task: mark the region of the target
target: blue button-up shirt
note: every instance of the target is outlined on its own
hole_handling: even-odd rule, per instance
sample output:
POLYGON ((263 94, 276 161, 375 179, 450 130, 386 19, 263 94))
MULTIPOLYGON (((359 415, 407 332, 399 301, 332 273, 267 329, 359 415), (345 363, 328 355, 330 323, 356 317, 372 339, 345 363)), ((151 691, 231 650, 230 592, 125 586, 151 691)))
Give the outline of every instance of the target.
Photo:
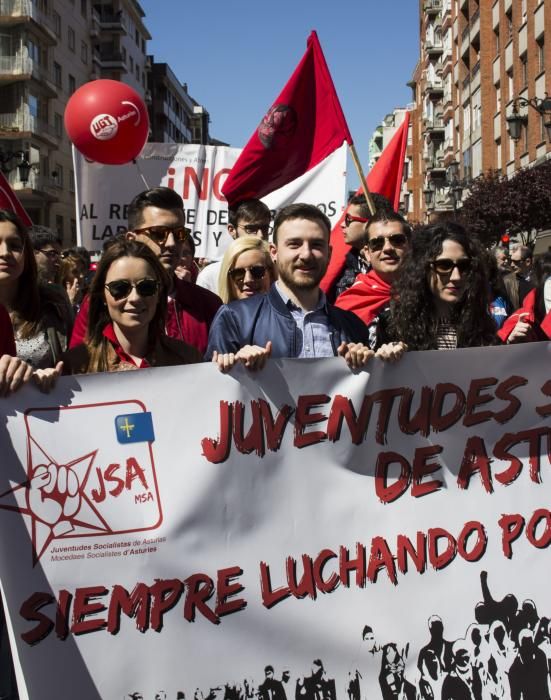
POLYGON ((297 306, 289 299, 276 282, 275 287, 289 310, 297 326, 298 332, 298 351, 296 357, 303 358, 310 358, 333 357, 335 353, 332 346, 331 337, 334 329, 329 321, 326 295, 320 289, 320 297, 316 308, 311 311, 307 311, 297 306))

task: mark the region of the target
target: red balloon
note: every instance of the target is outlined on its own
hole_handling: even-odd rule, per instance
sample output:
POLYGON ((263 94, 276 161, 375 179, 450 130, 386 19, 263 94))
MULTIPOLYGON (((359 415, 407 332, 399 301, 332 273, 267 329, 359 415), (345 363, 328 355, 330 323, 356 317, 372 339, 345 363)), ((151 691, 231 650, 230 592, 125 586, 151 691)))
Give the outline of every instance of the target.
POLYGON ((138 156, 147 140, 149 132, 149 120, 147 110, 143 100, 135 90, 120 81, 102 79, 89 82, 80 87, 69 99, 64 114, 65 128, 73 144, 86 158, 104 164, 122 164, 130 162, 138 156))

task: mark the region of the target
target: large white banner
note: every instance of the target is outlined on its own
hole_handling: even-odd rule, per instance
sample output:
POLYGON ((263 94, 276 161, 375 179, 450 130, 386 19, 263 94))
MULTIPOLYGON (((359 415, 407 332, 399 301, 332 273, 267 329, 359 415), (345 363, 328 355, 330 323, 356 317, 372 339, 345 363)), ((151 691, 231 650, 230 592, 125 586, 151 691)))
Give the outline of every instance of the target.
POLYGON ((378 698, 548 698, 550 650, 549 547, 551 540, 550 482, 551 344, 536 343, 518 347, 409 354, 395 367, 374 362, 371 372, 351 372, 341 359, 273 361, 257 376, 240 369, 223 376, 211 365, 65 378, 49 397, 29 388, 3 403, 5 417, 0 446, 0 577, 22 673, 19 692, 32 700, 93 699, 360 700, 378 698))
MULTIPOLYGON (((192 230, 197 249, 197 256, 212 259, 219 259, 232 239, 227 232, 228 216, 227 203, 222 193, 222 185, 242 150, 229 147, 147 143, 136 162, 121 166, 110 166, 88 161, 73 148, 79 242, 90 250, 101 250, 105 240, 127 229, 127 206, 136 194, 146 189, 141 173, 149 187, 163 185, 173 189, 183 197, 187 224, 192 230)), ((336 224, 344 206, 346 181, 346 143, 312 170, 263 199, 273 212, 293 202, 304 202, 316 205, 336 224)))

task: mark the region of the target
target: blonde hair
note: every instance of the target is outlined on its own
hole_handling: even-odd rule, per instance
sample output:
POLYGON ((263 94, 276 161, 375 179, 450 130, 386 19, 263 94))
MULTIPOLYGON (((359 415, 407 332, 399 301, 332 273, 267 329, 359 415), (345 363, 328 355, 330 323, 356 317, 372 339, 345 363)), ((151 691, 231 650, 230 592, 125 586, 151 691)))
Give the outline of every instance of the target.
POLYGON ((224 304, 226 304, 237 299, 235 295, 234 288, 229 278, 229 273, 233 268, 237 259, 241 254, 251 250, 257 250, 264 253, 265 263, 272 282, 275 278, 273 262, 270 255, 268 243, 262 239, 255 236, 245 236, 234 239, 227 249, 222 260, 219 277, 218 286, 218 293, 224 304))

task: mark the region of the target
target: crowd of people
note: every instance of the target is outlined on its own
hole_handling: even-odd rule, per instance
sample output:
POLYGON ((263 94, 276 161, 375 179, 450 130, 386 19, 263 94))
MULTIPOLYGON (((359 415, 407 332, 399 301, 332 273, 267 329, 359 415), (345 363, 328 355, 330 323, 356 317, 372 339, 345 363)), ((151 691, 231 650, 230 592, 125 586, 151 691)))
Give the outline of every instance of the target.
POLYGON ((456 220, 443 220, 414 230, 383 196, 375 195, 376 212, 372 214, 363 195, 350 198, 342 224, 343 239, 350 247, 340 277, 324 292, 322 288, 331 253, 331 222, 315 205, 296 203, 281 209, 274 218, 265 203, 250 198, 230 210, 228 231, 233 240, 221 260, 204 266, 198 259, 180 195, 168 188, 157 187, 138 194, 128 206, 128 231, 109 240, 96 267, 82 247, 65 250, 52 232, 28 230, 14 213, 0 209, 0 396, 5 396, 34 381, 40 390, 49 391, 60 375, 129 370, 212 361, 225 373, 240 362, 250 371, 260 370, 269 358, 306 358, 339 357, 356 371, 377 360, 396 363, 407 351, 455 349, 551 339, 551 251, 534 262, 529 247, 488 250, 456 220))
POLYGON ((316 206, 297 203, 281 209, 272 222, 270 209, 261 200, 249 199, 230 209, 228 231, 233 239, 221 260, 201 266, 185 217, 182 199, 172 189, 157 187, 138 194, 128 207, 128 231, 109 240, 96 267, 83 247, 64 250, 53 233, 42 230, 28 232, 14 213, 0 210, 0 393, 4 396, 31 380, 47 392, 60 374, 99 372, 213 361, 225 372, 240 362, 252 371, 262 368, 269 357, 307 358, 340 356, 353 368, 362 368, 375 357, 392 363, 409 350, 449 349, 542 340, 551 338, 551 252, 534 261, 530 249, 521 245, 489 251, 455 220, 445 220, 413 230, 381 195, 374 195, 376 211, 372 214, 363 195, 351 197, 341 225, 344 241, 350 246, 341 275, 324 294, 321 288, 330 258, 331 222, 316 206))

